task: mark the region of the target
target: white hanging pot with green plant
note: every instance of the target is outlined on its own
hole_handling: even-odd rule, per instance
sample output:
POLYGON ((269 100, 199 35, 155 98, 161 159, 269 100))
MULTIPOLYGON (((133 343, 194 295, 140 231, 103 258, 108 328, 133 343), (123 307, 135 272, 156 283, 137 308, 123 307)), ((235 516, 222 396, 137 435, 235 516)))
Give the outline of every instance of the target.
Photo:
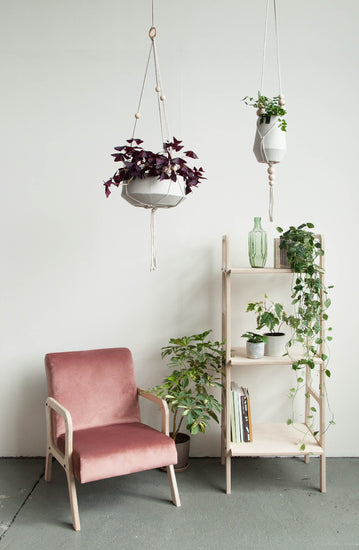
POLYGON ((271 0, 267 0, 265 21, 264 44, 263 48, 261 80, 257 98, 246 96, 243 100, 248 105, 255 107, 258 118, 256 127, 256 131, 253 149, 257 162, 268 164, 269 202, 269 219, 273 222, 274 198, 274 190, 275 172, 274 165, 282 161, 286 152, 286 131, 287 125, 286 121, 283 117, 286 113, 284 96, 282 90, 279 51, 279 37, 278 22, 276 0, 271 0), (278 76, 278 82, 279 94, 273 97, 266 97, 262 92, 264 89, 264 72, 266 57, 267 40, 269 16, 269 3, 273 1, 276 44, 276 57, 278 76))
POLYGON ((253 149, 255 155, 258 162, 262 163, 271 164, 279 163, 284 158, 286 151, 286 122, 282 117, 286 112, 284 108, 279 105, 280 98, 278 96, 270 100, 267 98, 259 95, 259 99, 256 103, 259 105, 258 110, 258 116, 257 125, 253 149), (269 114, 271 113, 279 113, 277 114, 269 114))

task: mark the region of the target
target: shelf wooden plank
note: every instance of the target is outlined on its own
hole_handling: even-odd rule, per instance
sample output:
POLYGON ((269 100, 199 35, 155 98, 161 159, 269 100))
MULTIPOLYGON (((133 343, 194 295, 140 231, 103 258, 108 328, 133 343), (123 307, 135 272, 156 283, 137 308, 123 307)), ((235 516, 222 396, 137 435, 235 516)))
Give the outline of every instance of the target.
POLYGON ((241 267, 233 268, 223 269, 224 273, 239 274, 254 274, 252 273, 261 274, 268 274, 289 273, 295 272, 289 268, 277 268, 273 267, 261 268, 241 267))
MULTIPOLYGON (((291 358, 288 356, 278 356, 280 357, 265 356, 259 359, 251 359, 246 356, 246 347, 234 347, 232 351, 230 363, 231 366, 264 365, 290 365, 296 360, 300 359, 300 354, 293 354, 291 358)), ((316 358, 315 357, 314 361, 317 365, 321 363, 320 359, 316 358)))
POLYGON ((230 449, 232 456, 302 456, 312 452, 315 455, 321 455, 325 452, 304 424, 297 423, 289 426, 284 423, 279 424, 253 424, 253 442, 247 443, 230 443, 230 449), (300 450, 300 446, 304 443, 306 447, 305 450, 300 450))

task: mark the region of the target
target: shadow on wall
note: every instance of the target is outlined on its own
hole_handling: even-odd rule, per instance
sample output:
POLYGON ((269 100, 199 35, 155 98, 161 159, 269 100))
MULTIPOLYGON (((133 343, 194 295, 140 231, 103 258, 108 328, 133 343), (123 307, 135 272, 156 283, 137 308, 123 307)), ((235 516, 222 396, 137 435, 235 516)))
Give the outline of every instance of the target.
POLYGON ((14 405, 14 413, 13 426, 18 427, 13 431, 12 447, 14 456, 22 456, 26 448, 26 456, 45 456, 45 402, 47 395, 47 385, 43 357, 39 357, 39 361, 28 364, 26 369, 22 369, 22 372, 26 372, 18 382, 17 390, 19 393, 18 401, 14 405))
POLYGON ((176 336, 193 334, 209 329, 213 329, 214 333, 212 338, 220 338, 220 328, 221 312, 220 305, 221 289, 220 266, 217 261, 213 247, 205 246, 202 244, 195 247, 189 247, 186 256, 186 262, 178 279, 176 287, 178 295, 177 305, 177 309, 174 313, 174 326, 179 327, 177 331, 182 332, 176 336))

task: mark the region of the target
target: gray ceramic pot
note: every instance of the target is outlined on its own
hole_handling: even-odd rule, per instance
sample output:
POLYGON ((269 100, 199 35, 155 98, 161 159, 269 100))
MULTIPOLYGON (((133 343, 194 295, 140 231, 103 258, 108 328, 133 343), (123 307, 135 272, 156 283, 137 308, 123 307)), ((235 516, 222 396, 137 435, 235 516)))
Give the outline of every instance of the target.
POLYGON ((258 359, 262 357, 263 357, 264 353, 265 346, 264 342, 260 342, 256 343, 248 341, 246 343, 246 349, 247 357, 253 359, 258 359))

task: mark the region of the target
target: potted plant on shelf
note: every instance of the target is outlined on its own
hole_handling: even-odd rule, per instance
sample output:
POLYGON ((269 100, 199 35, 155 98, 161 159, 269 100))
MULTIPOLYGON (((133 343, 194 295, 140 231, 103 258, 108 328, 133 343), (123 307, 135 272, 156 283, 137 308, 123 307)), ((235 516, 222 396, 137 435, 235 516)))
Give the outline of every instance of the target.
POLYGON ((253 311, 256 315, 257 329, 259 330, 266 326, 270 332, 263 333, 266 338, 264 354, 266 356, 281 356, 285 354, 286 350, 286 335, 280 330, 284 322, 287 323, 288 316, 284 311, 283 304, 271 302, 266 294, 264 296, 264 300, 257 302, 250 302, 247 307, 247 312, 253 311))
POLYGON ((176 207, 193 188, 197 187, 203 178, 203 168, 190 167, 187 159, 198 159, 197 155, 192 151, 186 151, 179 155, 183 148, 182 142, 173 137, 173 141, 168 141, 163 144, 163 150, 157 153, 146 150, 140 145, 144 142, 140 139, 127 139, 127 145, 115 147, 116 152, 112 154, 116 163, 120 161, 121 165, 112 177, 104 183, 106 196, 110 195, 112 186, 122 185, 122 197, 134 206, 155 208, 160 207, 176 207))
POLYGON ((188 460, 190 439, 189 435, 180 431, 184 423, 192 436, 200 432, 205 433, 211 419, 219 422, 217 415, 222 410, 222 406, 212 392, 216 388, 222 387, 219 381, 224 361, 223 343, 218 341, 212 342, 208 337, 212 331, 208 330, 200 334, 170 339, 169 345, 162 348, 161 358, 170 357, 168 365, 172 371, 163 381, 160 385, 155 386, 151 391, 166 400, 173 415, 173 420, 171 436, 176 444, 178 456, 178 462, 175 466, 176 471, 182 471, 188 467, 188 460))
POLYGON ((241 336, 247 338, 246 349, 247 357, 251 359, 258 359, 264 357, 265 342, 267 341, 267 337, 263 335, 249 331, 248 331, 241 336))
MULTIPOLYGON (((328 367, 329 356, 326 347, 332 339, 331 332, 333 327, 328 327, 329 336, 325 336, 323 329, 323 322, 329 321, 327 311, 331 304, 328 291, 332 286, 327 287, 323 284, 321 276, 324 272, 320 259, 324 254, 321 242, 318 237, 311 231, 315 226, 311 223, 303 223, 297 227, 291 226, 286 232, 280 227, 276 228, 280 234, 280 249, 286 253, 289 265, 295 273, 292 288, 292 303, 295 308, 295 313, 287 318, 287 323, 293 330, 293 334, 288 344, 288 352, 290 356, 290 348, 298 342, 302 347, 303 352, 300 360, 293 360, 292 367, 296 372, 297 378, 297 384, 295 388, 291 388, 290 395, 293 401, 299 390, 303 385, 302 370, 307 367, 313 371, 318 367, 315 360, 319 360, 326 376, 330 377, 331 373, 328 367)), ((313 422, 316 411, 315 407, 311 407, 309 417, 313 422)), ((332 412, 329 424, 334 424, 332 412)), ((288 424, 293 423, 293 413, 292 418, 288 420, 288 424)), ((320 392, 326 392, 325 388, 320 388, 320 392)), ((310 399, 309 393, 305 398, 310 399)), ((314 432, 316 436, 319 432, 314 432)))
POLYGON ((287 129, 287 123, 284 117, 286 114, 284 99, 281 94, 272 98, 267 97, 258 92, 258 99, 247 96, 242 100, 247 104, 256 108, 258 117, 256 135, 253 150, 258 162, 270 164, 280 162, 284 157, 286 150, 286 140, 285 133, 287 129))

